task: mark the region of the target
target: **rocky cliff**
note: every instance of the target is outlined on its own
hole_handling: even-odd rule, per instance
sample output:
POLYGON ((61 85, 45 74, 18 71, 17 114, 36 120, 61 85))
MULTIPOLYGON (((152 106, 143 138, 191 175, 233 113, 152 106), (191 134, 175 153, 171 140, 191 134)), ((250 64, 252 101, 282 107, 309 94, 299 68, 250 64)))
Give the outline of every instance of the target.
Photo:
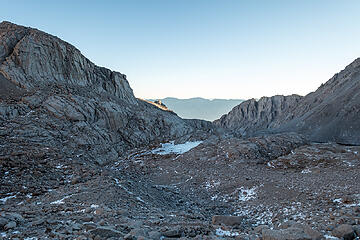
POLYGON ((37 149, 56 147, 67 155, 86 156, 101 163, 116 159, 124 151, 130 148, 181 137, 185 139, 200 128, 209 130, 211 124, 204 122, 189 122, 183 120, 173 113, 162 110, 135 97, 125 75, 96 65, 82 55, 78 49, 56 37, 35 29, 16 25, 8 22, 1 22, 0 27, 0 120, 2 153, 9 154, 17 149, 32 151, 38 145, 37 149))
POLYGON ((278 95, 271 97, 263 97, 259 100, 251 99, 244 102, 233 108, 229 113, 224 115, 219 119, 214 122, 216 125, 234 130, 242 135, 249 135, 255 132, 263 129, 267 129, 272 127, 274 122, 281 118, 284 113, 286 113, 295 107, 302 98, 302 97, 297 95, 283 96, 278 95))
POLYGON ((294 95, 288 97, 276 96, 269 98, 263 98, 258 101, 250 100, 240 104, 227 114, 215 121, 217 125, 234 130, 243 134, 260 132, 265 130, 272 132, 284 132, 295 131, 307 135, 310 140, 323 142, 332 141, 344 144, 360 145, 360 59, 357 59, 336 75, 327 82, 319 87, 316 91, 309 94, 302 98, 298 96, 294 95))

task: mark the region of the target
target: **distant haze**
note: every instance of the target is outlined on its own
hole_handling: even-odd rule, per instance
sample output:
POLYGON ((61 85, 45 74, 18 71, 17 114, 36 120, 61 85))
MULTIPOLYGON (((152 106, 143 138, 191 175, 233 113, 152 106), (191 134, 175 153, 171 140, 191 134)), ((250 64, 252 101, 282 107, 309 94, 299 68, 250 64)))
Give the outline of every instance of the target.
MULTIPOLYGON (((178 114, 180 117, 188 119, 201 119, 211 121, 218 119, 223 115, 227 113, 234 107, 244 101, 240 99, 211 99, 197 98, 181 99, 169 97, 163 99, 159 99, 164 104, 171 110, 178 114)), ((151 99, 151 101, 158 100, 158 99, 151 99)))
POLYGON ((184 98, 200 97, 212 99, 260 98, 264 96, 299 94, 305 95, 316 89, 360 55, 360 29, 357 25, 360 21, 360 0, 354 0, 256 0, 176 0, 97 1, 73 0, 54 1, 2 0, 0 21, 5 20, 19 24, 38 28, 64 39, 80 49, 82 53, 96 64, 126 74, 136 97, 146 99, 171 97, 184 98))

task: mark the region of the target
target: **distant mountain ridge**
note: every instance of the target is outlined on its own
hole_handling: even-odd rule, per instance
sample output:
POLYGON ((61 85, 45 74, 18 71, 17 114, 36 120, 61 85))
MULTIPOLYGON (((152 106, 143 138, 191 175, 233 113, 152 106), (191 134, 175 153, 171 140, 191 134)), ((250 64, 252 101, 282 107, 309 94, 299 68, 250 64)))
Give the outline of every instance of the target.
POLYGON ((343 144, 360 145, 360 57, 351 63, 343 70, 335 75, 315 91, 303 97, 285 96, 277 96, 269 98, 263 98, 258 101, 245 102, 236 107, 230 112, 214 122, 218 126, 230 129, 244 135, 249 135, 279 132, 297 132, 308 136, 310 140, 321 142, 335 142, 343 144), (274 107, 274 98, 281 98, 284 100, 278 103, 282 110, 278 111, 278 107, 274 107), (253 119, 254 114, 261 117, 249 122, 248 119, 253 119), (249 104, 255 106, 248 111, 244 112, 247 109, 249 104), (259 108, 263 103, 264 107, 259 108))
POLYGON ((185 99, 181 99, 170 97, 162 99, 148 99, 151 101, 155 101, 159 100, 168 107, 167 108, 173 111, 181 117, 187 119, 200 119, 204 120, 213 121, 219 118, 224 114, 230 111, 234 107, 245 100, 239 99, 207 99, 198 97, 194 98, 185 99))
POLYGON ((235 130, 242 135, 246 135, 250 133, 255 132, 263 129, 272 128, 275 122, 281 117, 283 113, 295 108, 298 103, 302 98, 301 96, 295 94, 287 96, 278 95, 270 97, 263 97, 258 100, 252 99, 246 101, 238 105, 232 109, 229 113, 224 115, 219 119, 214 121, 214 123, 222 127, 223 127, 235 130))

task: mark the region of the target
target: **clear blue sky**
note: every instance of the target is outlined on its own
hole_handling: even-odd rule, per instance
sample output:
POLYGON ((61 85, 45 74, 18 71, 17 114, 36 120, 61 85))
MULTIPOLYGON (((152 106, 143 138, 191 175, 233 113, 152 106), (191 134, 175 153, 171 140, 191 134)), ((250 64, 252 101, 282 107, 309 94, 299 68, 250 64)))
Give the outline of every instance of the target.
POLYGON ((216 0, 168 0, 88 1, 74 0, 53 1, 1 0, 1 9, 0 20, 7 20, 18 24, 35 27, 64 39, 79 48, 83 54, 95 63, 126 74, 136 96, 144 98, 161 98, 169 96, 183 98, 194 97, 217 98, 246 98, 296 93, 303 95, 315 90, 319 85, 327 80, 360 55, 360 0, 354 0, 216 0))

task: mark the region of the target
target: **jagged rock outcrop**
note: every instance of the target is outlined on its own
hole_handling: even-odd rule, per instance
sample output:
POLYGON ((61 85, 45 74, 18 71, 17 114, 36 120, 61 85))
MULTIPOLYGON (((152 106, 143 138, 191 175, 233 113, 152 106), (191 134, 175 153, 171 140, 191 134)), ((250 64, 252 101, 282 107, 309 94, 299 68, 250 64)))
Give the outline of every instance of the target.
POLYGON ((339 73, 335 74, 329 81, 322 85, 314 92, 307 95, 299 102, 295 108, 284 115, 276 124, 279 128, 279 131, 287 131, 295 129, 298 132, 308 135, 310 139, 321 142, 332 141, 344 144, 356 145, 360 145, 360 57, 350 64, 343 70, 339 73))
POLYGON ((253 133, 259 130, 271 128, 273 125, 273 123, 280 119, 283 114, 286 113, 295 107, 302 98, 302 97, 298 95, 294 95, 286 96, 277 95, 272 97, 263 97, 259 100, 251 99, 244 102, 233 108, 229 113, 224 115, 218 120, 214 121, 215 124, 222 127, 232 129, 238 132, 242 135, 248 135, 253 133))
POLYGON ((286 96, 276 96, 269 98, 263 98, 258 101, 250 100, 240 104, 227 114, 215 122, 217 125, 234 130, 242 134, 252 134, 266 131, 269 132, 285 132, 294 131, 308 136, 310 140, 323 142, 332 141, 344 144, 349 144, 360 145, 360 58, 359 58, 345 68, 344 70, 337 74, 327 82, 319 87, 316 91, 309 94, 302 98, 296 95, 286 96))
POLYGON ((81 54, 79 50, 58 38, 38 30, 13 24, 8 22, 1 22, 0 27, 0 126, 3 130, 0 145, 5 147, 0 151, 6 155, 19 148, 33 147, 39 144, 45 147, 56 147, 70 155, 82 155, 102 163, 110 160, 117 159, 118 155, 129 148, 166 140, 189 136, 199 128, 206 126, 208 131, 211 127, 209 123, 188 123, 172 112, 164 111, 135 97, 125 75, 102 67, 97 66, 81 54))

